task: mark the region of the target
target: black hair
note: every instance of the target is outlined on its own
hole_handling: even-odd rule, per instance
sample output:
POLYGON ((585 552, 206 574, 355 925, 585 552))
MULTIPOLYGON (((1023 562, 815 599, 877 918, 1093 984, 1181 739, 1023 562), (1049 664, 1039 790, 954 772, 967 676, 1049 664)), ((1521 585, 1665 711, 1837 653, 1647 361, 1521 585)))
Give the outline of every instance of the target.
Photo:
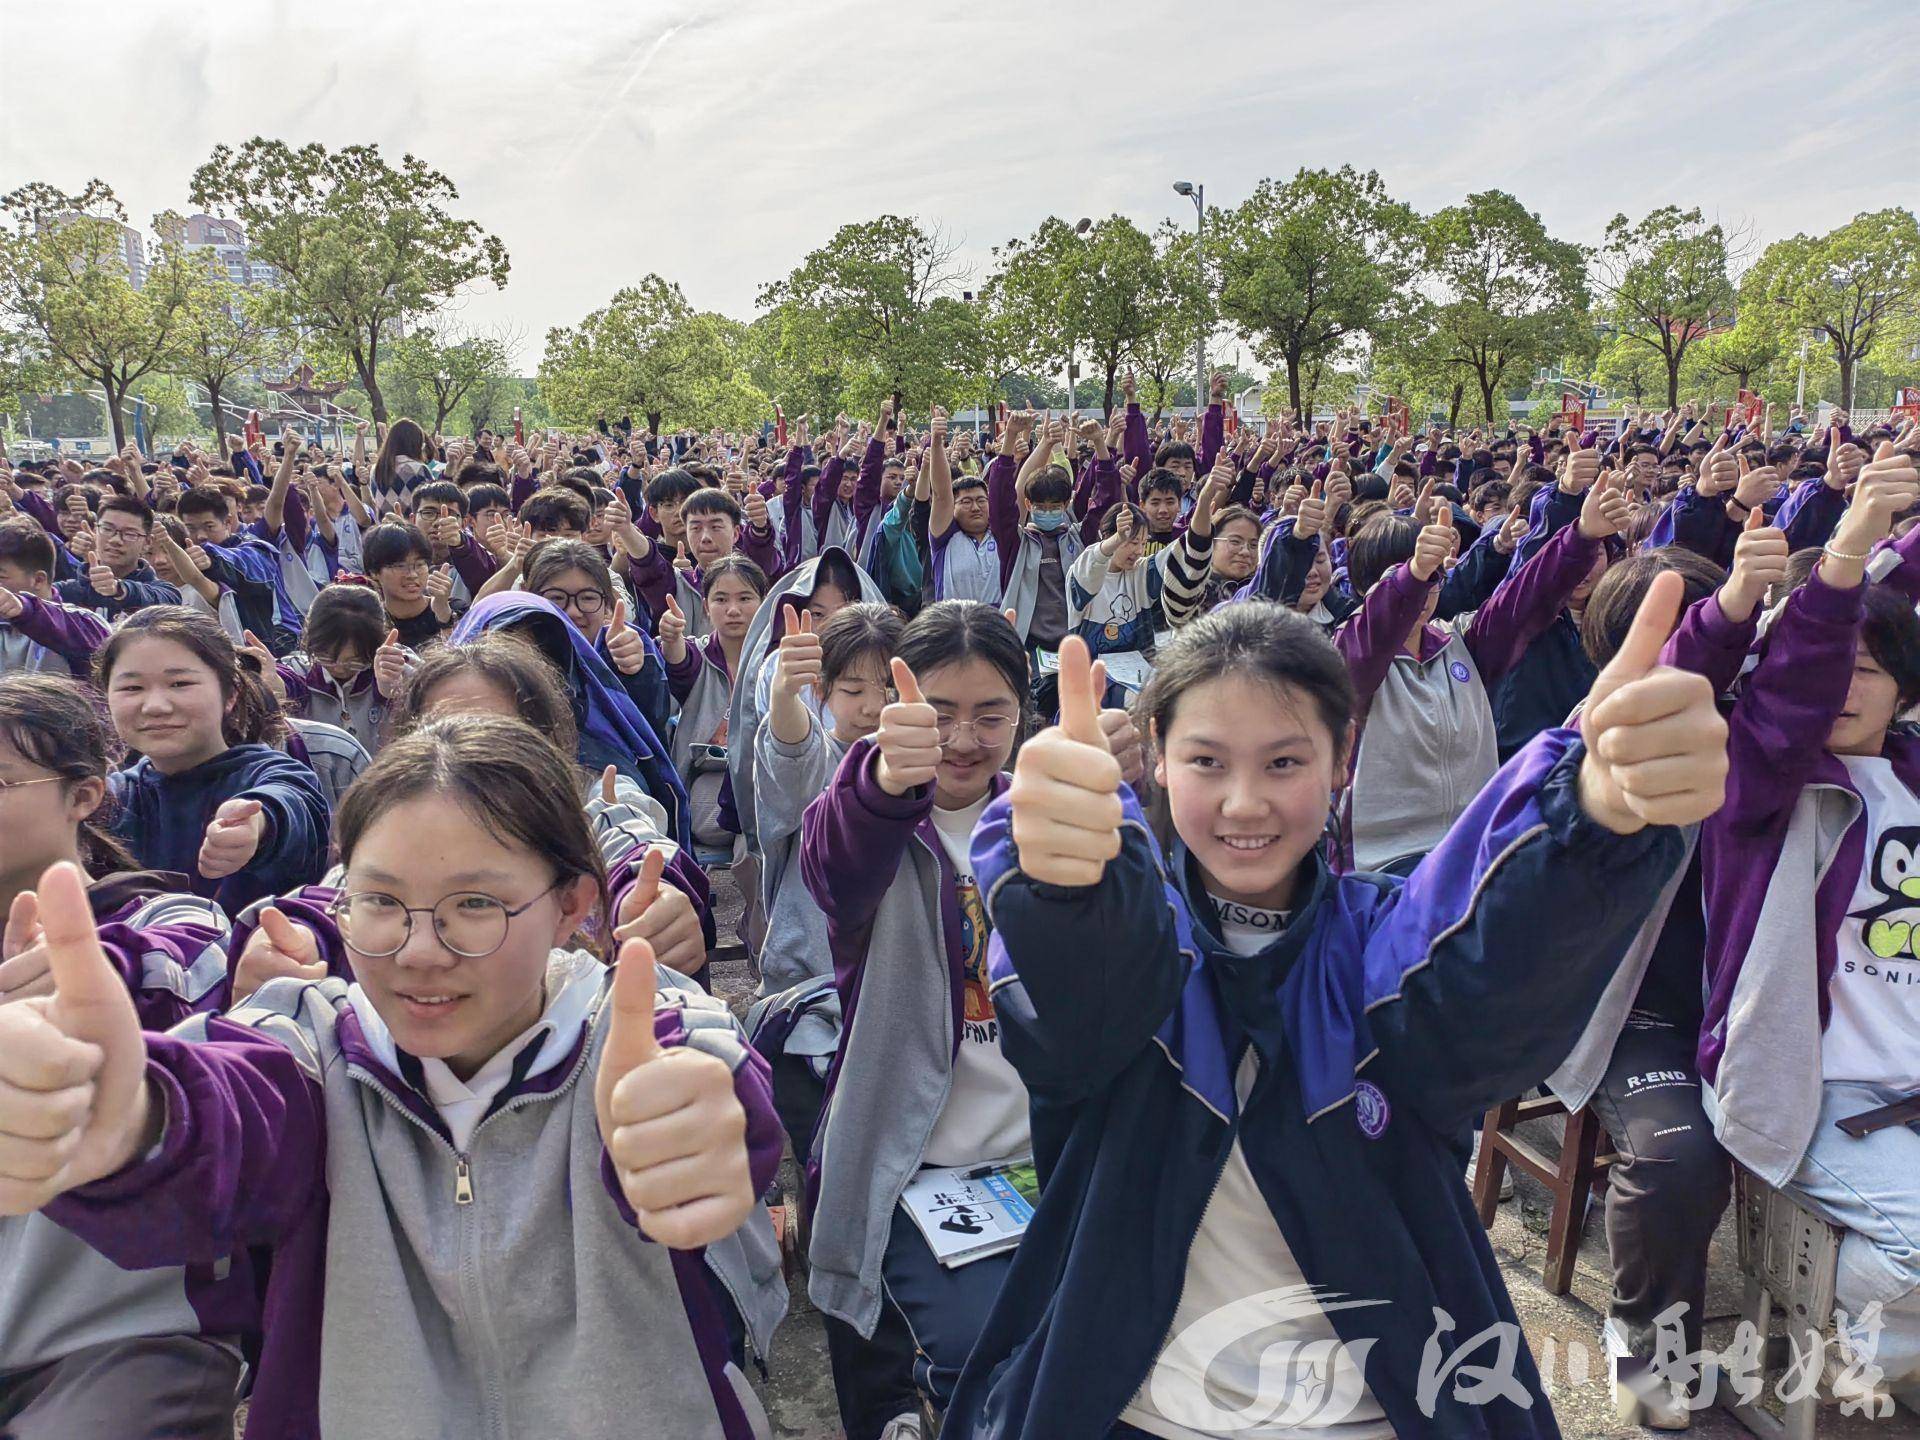
POLYGON ((453 506, 463 518, 469 513, 470 499, 458 484, 445 480, 437 480, 422 485, 413 491, 408 501, 409 514, 415 512, 421 503, 428 502, 453 506))
POLYGON ((1864 610, 1859 633, 1860 642, 1895 683, 1898 691, 1897 713, 1920 701, 1920 618, 1910 601, 1890 586, 1869 583, 1864 598, 1864 610))
MULTIPOLYGON (((764 598, 769 588, 770 582, 763 569, 755 562, 743 554, 732 552, 717 559, 702 571, 700 589, 703 601, 722 577, 732 575, 742 579, 753 588, 756 594, 764 598)), ((857 596, 857 590, 851 593, 857 596)))
POLYGON ((586 574, 601 595, 610 612, 615 596, 611 573, 607 562, 594 547, 581 540, 551 539, 534 546, 526 558, 522 585, 525 590, 536 593, 543 592, 563 571, 577 569, 586 574))
POLYGON ((704 488, 690 496, 682 503, 682 519, 690 519, 700 515, 721 514, 726 516, 737 529, 744 523, 744 513, 737 501, 723 490, 704 488))
POLYGON ((1157 449, 1153 457, 1154 467, 1167 467, 1169 462, 1184 461, 1197 464, 1195 452, 1192 445, 1183 441, 1173 440, 1164 443, 1157 449))
POLYGON ((695 479, 683 469, 676 467, 663 472, 648 482, 645 492, 646 503, 650 506, 663 506, 679 502, 683 503, 701 487, 695 479))
POLYGON ((485 462, 473 462, 462 468, 457 482, 460 488, 468 492, 470 508, 482 508, 482 502, 474 499, 472 493, 475 489, 485 486, 497 488, 505 493, 506 481, 505 474, 498 465, 485 462))
POLYGON ((40 572, 52 575, 56 564, 56 549, 51 538, 40 525, 28 515, 20 514, 0 520, 0 563, 16 563, 29 574, 40 572))
POLYGON ((511 499, 509 492, 502 486, 488 482, 468 486, 465 491, 468 513, 474 513, 494 507, 510 509, 511 499))
POLYGON ((1421 527, 1410 517, 1382 513, 1367 520, 1349 542, 1347 556, 1349 586, 1355 598, 1363 598, 1393 566, 1409 562, 1414 554, 1421 527))
POLYGON ((1169 469, 1155 468, 1140 483, 1138 493, 1142 503, 1150 494, 1163 492, 1170 493, 1178 499, 1185 491, 1180 477, 1169 469))
POLYGON ((1342 762, 1358 699, 1345 661, 1312 620, 1270 601, 1252 601, 1217 609, 1177 631, 1171 641, 1156 652, 1153 672, 1136 703, 1136 713, 1155 747, 1164 746, 1182 697, 1194 687, 1232 676, 1298 690, 1310 700, 1334 741, 1336 772, 1342 762))
POLYGON ((154 511, 148 503, 136 497, 125 495, 114 494, 108 496, 101 502, 97 514, 102 516, 110 512, 127 514, 133 517, 150 533, 154 522, 154 511))
POLYGON ((1071 477, 1065 469, 1059 466, 1048 466, 1028 482, 1026 494, 1029 505, 1048 504, 1067 504, 1071 500, 1073 485, 1071 477))
POLYGON ((1022 719, 1015 732, 1023 734, 1030 680, 1026 647, 1002 612, 994 606, 977 601, 943 600, 923 608, 902 631, 896 653, 923 682, 930 672, 977 657, 998 672, 1015 697, 1022 719))
POLYGON ((460 675, 476 674, 513 698, 518 714, 569 757, 577 754, 578 735, 569 689, 561 673, 532 639, 497 630, 475 634, 460 644, 433 646, 409 672, 389 721, 390 733, 399 736, 425 720, 424 706, 438 684, 460 675))
POLYGON ((362 562, 366 572, 371 575, 386 567, 404 563, 414 556, 431 562, 431 546, 419 528, 409 523, 387 522, 377 526, 365 536, 362 546, 362 562))
POLYGON ((583 533, 593 521, 590 503, 568 489, 544 488, 529 496, 520 508, 518 518, 536 533, 552 533, 568 527, 583 533))
POLYGON ((1478 509, 1504 510, 1509 504, 1513 488, 1505 481, 1494 479, 1483 482, 1469 490, 1468 502, 1471 507, 1478 509))
POLYGON ((377 493, 400 489, 396 474, 402 462, 424 463, 428 441, 422 427, 413 419, 402 417, 392 422, 377 454, 372 473, 372 489, 377 493))
POLYGON ((986 483, 982 476, 970 474, 960 474, 953 479, 950 492, 956 496, 963 492, 969 492, 976 489, 985 491, 986 483))
POLYGON ((1684 610, 1713 592, 1725 581, 1727 571, 1709 559, 1678 545, 1641 551, 1609 567, 1594 588, 1579 619, 1582 648, 1595 667, 1603 667, 1612 659, 1631 627, 1641 603, 1656 576, 1667 570, 1680 574, 1685 586, 1684 610))
POLYGON ((183 519, 193 514, 211 514, 223 519, 231 518, 232 510, 230 497, 225 490, 213 485, 197 485, 188 489, 180 495, 175 504, 175 513, 183 519))
POLYGON ((379 595, 359 583, 334 583, 321 588, 305 616, 301 633, 301 648, 309 658, 347 655, 357 651, 370 663, 384 640, 390 624, 379 595))
POLYGON ((865 658, 876 656, 880 659, 882 674, 886 673, 888 659, 897 651, 905 628, 905 621, 893 607, 881 602, 860 602, 844 607, 829 619, 819 632, 822 660, 820 690, 823 695, 851 668, 865 658))
MULTIPOLYGON (((117 743, 90 693, 79 682, 54 675, 21 672, 0 675, 0 736, 28 762, 59 777, 68 794, 75 784, 93 778, 105 783, 117 743)), ((98 808, 78 824, 80 848, 88 873, 98 879, 117 872, 139 870, 139 863, 105 823, 112 806, 111 791, 98 808)))

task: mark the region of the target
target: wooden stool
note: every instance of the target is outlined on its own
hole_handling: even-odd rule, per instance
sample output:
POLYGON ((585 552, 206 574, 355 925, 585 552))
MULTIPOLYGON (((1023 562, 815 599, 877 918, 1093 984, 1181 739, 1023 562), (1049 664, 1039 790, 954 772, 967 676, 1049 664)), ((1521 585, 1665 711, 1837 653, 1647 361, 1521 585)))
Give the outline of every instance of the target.
POLYGON ((1508 1163, 1547 1187, 1553 1198, 1543 1282, 1549 1294, 1560 1296, 1569 1291, 1589 1200, 1618 1156, 1598 1153, 1604 1128, 1589 1106, 1567 1117, 1560 1154, 1551 1159, 1514 1132, 1524 1122, 1568 1113, 1564 1104, 1550 1094, 1538 1098, 1509 1100, 1489 1111, 1484 1119, 1473 1187, 1473 1197, 1483 1226, 1491 1227, 1499 1202, 1500 1187, 1508 1163))

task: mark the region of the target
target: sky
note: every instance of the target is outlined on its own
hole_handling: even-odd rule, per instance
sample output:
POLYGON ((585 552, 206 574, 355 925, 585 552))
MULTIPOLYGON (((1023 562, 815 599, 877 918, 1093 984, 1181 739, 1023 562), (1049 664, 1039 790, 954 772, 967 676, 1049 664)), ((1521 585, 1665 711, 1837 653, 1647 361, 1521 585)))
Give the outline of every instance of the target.
POLYGON ((889 0, 240 0, 0 0, 0 192, 37 179, 74 191, 95 175, 110 182, 137 221, 186 204, 189 176, 216 145, 261 136, 414 153, 455 182, 455 211, 502 237, 513 263, 507 288, 461 297, 459 323, 518 334, 522 373, 533 372, 549 325, 570 324, 649 271, 680 283, 693 305, 751 319, 757 293, 849 221, 906 213, 950 235, 976 286, 989 273, 992 246, 1029 233, 1048 215, 1193 220, 1173 180, 1203 182, 1209 206, 1237 204, 1262 177, 1345 163, 1378 171, 1392 194, 1426 212, 1492 187, 1515 193, 1561 238, 1594 243, 1614 213, 1696 205, 1752 242, 1829 229, 1862 211, 1920 202, 1920 92, 1910 70, 1920 19, 1911 1, 1616 0, 1604 6, 1537 0, 1278 0, 1185 8, 1156 0, 889 0))

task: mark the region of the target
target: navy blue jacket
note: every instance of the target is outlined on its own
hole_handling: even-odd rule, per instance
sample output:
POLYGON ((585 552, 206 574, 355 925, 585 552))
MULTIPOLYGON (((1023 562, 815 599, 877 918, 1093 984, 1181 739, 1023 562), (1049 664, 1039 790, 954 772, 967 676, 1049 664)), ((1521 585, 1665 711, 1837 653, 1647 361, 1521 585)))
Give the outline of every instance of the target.
MULTIPOLYGON (((1189 1248, 1234 1138, 1308 1282, 1359 1303, 1328 1314, 1349 1347, 1371 1340, 1363 1374, 1398 1435, 1543 1440, 1559 1433, 1523 1339, 1511 1367, 1519 1398, 1467 1405, 1445 1383, 1424 1413, 1417 1388, 1438 1308, 1452 1319, 1437 1348, 1443 1358, 1497 1322, 1518 1323, 1460 1174, 1466 1127, 1483 1110, 1536 1084, 1566 1056, 1683 850, 1679 832, 1661 827, 1622 837, 1591 823, 1577 805, 1578 736, 1559 730, 1540 737, 1496 777, 1409 879, 1331 873, 1317 860, 1288 930, 1259 956, 1235 958, 1211 931, 1212 909, 1180 846, 1168 867, 1131 798, 1121 853, 1096 887, 1039 885, 1016 870, 1006 801, 990 805, 973 840, 974 867, 993 922, 992 982, 1003 1047, 1030 1089, 1041 1200, 947 1414, 948 1429, 981 1440, 1103 1437, 1151 1370, 1178 1304, 1189 1248), (1252 1042, 1274 1050, 1242 1110, 1232 1081, 1249 1034, 1239 1020, 1265 1010, 1252 1042)), ((1488 1342, 1467 1363, 1496 1364, 1488 1342)))
POLYGON ((255 901, 316 882, 326 869, 331 815, 326 796, 314 771, 302 762, 263 744, 236 745, 197 767, 171 775, 161 774, 147 758, 108 777, 114 805, 113 828, 144 868, 192 875, 194 894, 215 900, 233 916, 255 901), (198 877, 197 862, 205 831, 222 802, 237 798, 260 800, 266 825, 255 859, 240 871, 215 882, 198 877))
POLYGON ((110 620, 152 605, 183 603, 179 588, 160 579, 150 566, 142 562, 121 583, 121 593, 116 596, 103 595, 93 588, 90 580, 84 577, 60 581, 55 587, 56 596, 64 603, 97 610, 110 620))

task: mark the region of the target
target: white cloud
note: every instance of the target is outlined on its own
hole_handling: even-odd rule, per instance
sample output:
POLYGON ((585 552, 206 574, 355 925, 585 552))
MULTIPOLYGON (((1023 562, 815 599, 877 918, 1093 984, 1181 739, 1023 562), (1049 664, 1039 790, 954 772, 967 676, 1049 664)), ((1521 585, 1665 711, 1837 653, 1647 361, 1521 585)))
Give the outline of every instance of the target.
POLYGON ((1907 0, 1867 0, 1814 13, 1782 0, 1624 0, 1604 8, 1491 0, 1475 3, 1242 4, 1183 10, 1141 0, 1023 5, 1007 0, 546 0, 311 0, 239 7, 205 0, 0 0, 0 188, 39 178, 75 188, 95 173, 112 182, 136 216, 184 204, 188 177, 214 146, 262 134, 414 152, 453 178, 465 212, 501 236, 514 259, 510 287, 466 301, 466 318, 524 330, 530 364, 548 325, 571 321, 650 269, 680 281, 696 304, 749 316, 756 293, 844 222, 893 210, 944 225, 981 275, 992 247, 1051 214, 1189 218, 1170 181, 1204 180, 1212 202, 1233 204, 1262 176, 1345 162, 1379 170, 1394 194, 1430 211, 1476 189, 1510 189, 1565 237, 1593 241, 1611 215, 1680 202, 1753 230, 1759 240, 1831 227, 1863 209, 1910 202, 1920 102, 1894 66, 1913 30, 1907 0))

